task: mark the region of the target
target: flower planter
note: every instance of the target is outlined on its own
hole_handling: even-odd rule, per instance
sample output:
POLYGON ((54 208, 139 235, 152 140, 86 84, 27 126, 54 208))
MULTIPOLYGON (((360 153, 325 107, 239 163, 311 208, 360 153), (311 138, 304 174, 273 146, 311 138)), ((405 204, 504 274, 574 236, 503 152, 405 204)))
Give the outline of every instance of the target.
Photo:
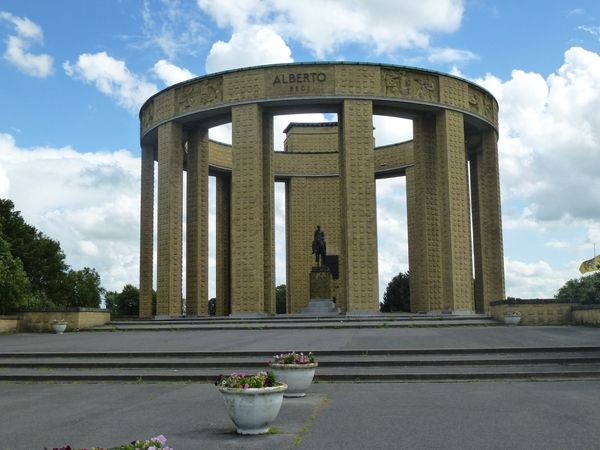
POLYGON ((220 392, 222 393, 226 408, 231 419, 237 427, 237 433, 251 435, 265 434, 269 431, 269 426, 275 419, 280 409, 283 399, 283 393, 289 387, 282 382, 280 385, 272 387, 243 389, 233 388, 219 387, 220 392))
POLYGON ((274 373, 278 381, 288 384, 288 388, 283 395, 286 397, 303 397, 310 386, 312 382, 318 363, 298 364, 278 364, 272 363, 270 366, 271 371, 274 373))
POLYGON ((521 316, 517 315, 506 315, 505 314, 504 319, 506 326, 517 326, 521 319, 521 316))
POLYGON ((55 334, 63 334, 67 326, 67 324, 65 323, 58 323, 56 324, 52 324, 53 332, 54 330, 55 334))

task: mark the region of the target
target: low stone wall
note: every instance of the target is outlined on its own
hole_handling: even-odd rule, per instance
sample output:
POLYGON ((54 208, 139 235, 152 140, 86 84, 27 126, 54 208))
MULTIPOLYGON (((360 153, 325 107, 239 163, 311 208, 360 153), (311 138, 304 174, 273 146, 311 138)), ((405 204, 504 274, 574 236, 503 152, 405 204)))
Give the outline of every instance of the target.
POLYGON ((19 327, 19 316, 0 316, 0 333, 13 333, 18 331, 19 327))
POLYGON ((110 321, 110 311, 106 309, 86 308, 24 308, 17 311, 20 317, 19 332, 53 332, 51 322, 55 319, 63 319, 67 321, 66 332, 93 328, 94 326, 103 325, 110 321))
POLYGON ((573 324, 578 325, 600 325, 600 305, 596 304, 592 305, 584 305, 578 306, 573 308, 572 312, 573 316, 573 324))
POLYGON ((580 305, 579 299, 510 299, 495 301, 490 303, 492 316, 495 320, 504 321, 504 311, 520 311, 522 314, 520 325, 573 325, 573 317, 572 308, 580 305))

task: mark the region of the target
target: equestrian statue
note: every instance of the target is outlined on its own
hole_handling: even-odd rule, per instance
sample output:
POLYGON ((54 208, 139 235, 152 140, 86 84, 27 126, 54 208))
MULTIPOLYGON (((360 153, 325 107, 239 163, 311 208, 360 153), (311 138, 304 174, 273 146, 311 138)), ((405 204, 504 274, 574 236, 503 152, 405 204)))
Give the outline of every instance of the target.
POLYGON ((318 267, 319 265, 319 257, 321 262, 320 266, 325 266, 326 248, 325 234, 321 229, 320 225, 317 225, 317 228, 314 233, 314 239, 312 245, 312 253, 315 254, 315 259, 318 267))

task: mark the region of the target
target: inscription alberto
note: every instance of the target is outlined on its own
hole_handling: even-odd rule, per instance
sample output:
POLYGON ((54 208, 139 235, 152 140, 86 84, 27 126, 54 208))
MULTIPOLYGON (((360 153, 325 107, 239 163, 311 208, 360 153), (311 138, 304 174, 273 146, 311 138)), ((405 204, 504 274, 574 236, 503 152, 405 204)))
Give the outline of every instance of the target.
POLYGON ((290 91, 310 91, 310 83, 322 83, 326 81, 327 77, 325 73, 321 72, 312 72, 310 73, 307 72, 303 73, 295 73, 276 75, 273 82, 273 85, 279 84, 284 85, 290 85, 290 91))

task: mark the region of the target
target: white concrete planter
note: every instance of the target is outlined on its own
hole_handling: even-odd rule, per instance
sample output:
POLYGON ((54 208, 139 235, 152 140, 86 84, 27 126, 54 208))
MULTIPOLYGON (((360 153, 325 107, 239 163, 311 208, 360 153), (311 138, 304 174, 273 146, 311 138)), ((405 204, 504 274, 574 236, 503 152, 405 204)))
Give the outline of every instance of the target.
POLYGON ((505 314, 504 319, 506 326, 517 326, 521 319, 521 316, 515 315, 506 315, 505 314))
POLYGON ((67 326, 67 324, 65 323, 59 323, 57 324, 52 324, 52 327, 56 335, 57 334, 63 334, 67 326))
POLYGON ((241 389, 219 387, 220 392, 222 393, 227 411, 231 419, 237 427, 237 433, 242 434, 254 435, 267 433, 269 429, 269 425, 274 421, 280 409, 283 399, 283 393, 287 389, 287 385, 282 383, 281 385, 273 387, 241 389))
POLYGON ((310 363, 308 364, 271 364, 270 369, 275 375, 278 382, 286 383, 288 387, 284 394, 285 397, 303 397, 310 386, 312 382, 318 363, 310 363))

